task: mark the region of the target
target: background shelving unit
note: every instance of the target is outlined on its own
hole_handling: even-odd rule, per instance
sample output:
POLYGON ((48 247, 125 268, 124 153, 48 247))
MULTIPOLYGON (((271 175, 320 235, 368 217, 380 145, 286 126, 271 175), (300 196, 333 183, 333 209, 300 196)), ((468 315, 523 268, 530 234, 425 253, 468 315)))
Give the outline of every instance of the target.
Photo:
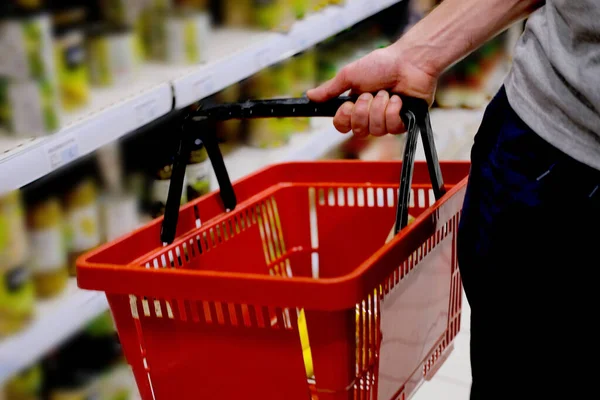
MULTIPOLYGON (((402 0, 347 0, 343 6, 331 6, 298 22, 286 33, 262 32, 239 29, 216 29, 208 51, 208 63, 187 68, 148 64, 143 66, 136 80, 129 86, 93 90, 91 102, 84 109, 63 116, 63 127, 52 135, 36 138, 11 136, 0 133, 0 193, 18 189, 48 175, 64 169, 100 148, 197 101, 219 91, 303 50, 307 49, 402 0)), ((23 332, 0 340, 0 386, 15 373, 33 363, 49 351, 62 343, 109 307, 104 294, 77 289, 76 280, 71 278, 67 290, 57 298, 37 303, 36 318, 23 332)), ((295 135, 288 145, 277 149, 265 150, 242 147, 227 156, 226 160, 233 179, 237 179, 267 164, 279 161, 312 160, 320 158, 347 138, 334 130, 329 120, 323 118, 310 134, 295 135)))
POLYGON ((0 134, 0 194, 17 189, 58 169, 137 129, 150 123, 174 110, 183 108, 290 56, 308 48, 397 3, 402 0, 349 0, 342 6, 331 6, 294 24, 288 33, 262 32, 238 29, 217 29, 208 49, 208 63, 190 67, 173 67, 161 65, 144 65, 136 81, 130 86, 93 90, 91 103, 83 109, 71 114, 64 115, 64 124, 61 130, 49 136, 38 138, 15 138, 0 134))

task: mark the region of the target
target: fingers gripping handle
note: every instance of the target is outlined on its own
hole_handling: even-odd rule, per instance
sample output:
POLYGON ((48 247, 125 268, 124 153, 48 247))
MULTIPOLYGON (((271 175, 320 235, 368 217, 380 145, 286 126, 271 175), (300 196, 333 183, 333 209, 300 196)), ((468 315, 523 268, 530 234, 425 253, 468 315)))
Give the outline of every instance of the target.
MULTIPOLYGON (((315 103, 306 98, 259 100, 200 107, 184 120, 180 143, 174 164, 161 234, 162 243, 170 244, 175 240, 181 193, 183 189, 186 162, 189 156, 192 137, 200 137, 204 144, 216 175, 220 189, 220 195, 225 209, 232 210, 236 207, 237 201, 217 140, 211 132, 203 131, 207 121, 222 121, 232 119, 301 117, 334 117, 341 105, 349 101, 356 102, 358 96, 342 96, 325 102, 315 103)), ((401 189, 397 212, 396 231, 407 225, 408 213, 408 205, 416 145, 418 133, 421 132, 431 178, 437 199, 443 194, 443 183, 431 132, 428 113, 428 105, 424 100, 401 96, 403 103, 401 116, 408 129, 407 143, 402 170, 401 189)))

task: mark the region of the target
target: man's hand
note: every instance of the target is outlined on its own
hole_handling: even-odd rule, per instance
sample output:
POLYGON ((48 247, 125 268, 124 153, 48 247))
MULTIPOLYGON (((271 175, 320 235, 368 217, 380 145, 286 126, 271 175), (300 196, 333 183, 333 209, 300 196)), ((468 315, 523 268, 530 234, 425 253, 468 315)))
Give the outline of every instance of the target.
POLYGON ((340 95, 350 89, 355 94, 362 94, 356 104, 346 103, 338 111, 334 119, 335 127, 342 133, 353 131, 356 136, 363 137, 369 134, 379 136, 389 133, 399 134, 405 130, 399 115, 402 105, 399 97, 383 91, 420 98, 432 103, 438 78, 444 70, 467 55, 514 22, 523 18, 544 4, 545 0, 445 0, 406 33, 399 41, 384 49, 380 49, 343 68, 335 78, 308 92, 308 97, 314 101, 323 101, 340 95))
POLYGON ((398 95, 390 96, 389 92, 421 98, 431 103, 433 99, 437 80, 437 76, 432 74, 419 66, 409 58, 403 56, 396 46, 376 50, 343 68, 336 77, 307 93, 311 100, 320 102, 336 97, 349 90, 357 94, 361 94, 356 104, 349 102, 345 103, 338 111, 334 119, 334 125, 341 133, 348 133, 351 129, 356 137, 364 137, 370 134, 376 136, 382 136, 388 133, 395 134, 403 133, 405 129, 400 116, 402 101, 398 95))

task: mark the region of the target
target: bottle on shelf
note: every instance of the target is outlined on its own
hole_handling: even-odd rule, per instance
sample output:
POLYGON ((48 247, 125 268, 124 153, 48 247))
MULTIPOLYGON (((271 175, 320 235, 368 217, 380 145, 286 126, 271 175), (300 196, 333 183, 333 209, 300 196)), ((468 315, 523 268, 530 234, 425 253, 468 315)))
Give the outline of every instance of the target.
POLYGON ((103 241, 111 241, 138 228, 140 224, 140 203, 141 199, 134 191, 127 187, 125 173, 126 165, 122 155, 122 142, 114 142, 104 146, 98 150, 96 158, 102 182, 102 191, 100 198, 101 217, 103 237, 103 241))
POLYGON ((56 54, 58 77, 58 84, 62 107, 68 111, 79 109, 88 104, 90 96, 90 85, 85 50, 85 25, 87 21, 87 11, 85 6, 82 2, 75 0, 64 0, 55 5, 52 10, 54 34, 54 42, 56 54))
POLYGON ((54 194, 49 186, 43 186, 38 189, 28 193, 27 210, 27 225, 31 251, 28 264, 30 269, 38 298, 47 298, 57 296, 65 289, 69 277, 67 247, 65 242, 64 227, 65 220, 59 197, 54 194))
POLYGON ((208 62, 208 45, 210 41, 212 28, 212 23, 210 14, 205 10, 186 6, 176 8, 169 13, 166 18, 166 61, 172 65, 186 64, 190 65, 208 62))
POLYGON ((36 364, 21 371, 7 381, 4 386, 4 400, 41 400, 43 392, 43 371, 40 364, 36 364))
POLYGON ((84 165, 76 170, 67 171, 64 181, 63 199, 66 225, 65 223, 69 263, 68 264, 69 272, 72 277, 76 275, 75 261, 80 255, 97 247, 102 243, 102 236, 100 220, 99 191, 96 179, 88 165, 84 165))
POLYGON ((141 63, 142 51, 136 35, 133 29, 126 25, 118 25, 103 23, 96 23, 87 29, 86 40, 86 50, 90 81, 93 86, 108 87, 118 85, 125 85, 135 80, 141 63))
POLYGON ((57 75, 54 59, 51 22, 50 15, 34 5, 27 7, 22 3, 17 4, 6 0, 2 6, 6 9, 0 10, 0 79, 0 123, 11 133, 28 137, 46 135, 58 129, 60 124, 57 84, 57 75))
POLYGON ((252 20, 254 25, 262 29, 268 30, 285 31, 289 30, 295 19, 294 9, 290 0, 252 0, 252 20))
POLYGON ((35 314, 35 292, 30 272, 27 266, 28 249, 29 249, 26 231, 24 208, 21 191, 13 191, 0 197, 0 338, 17 332, 27 326, 35 314))
POLYGON ((196 139, 191 150, 190 157, 186 169, 186 179, 187 183, 186 187, 187 202, 209 193, 210 189, 210 175, 211 165, 205 148, 200 139, 196 139))

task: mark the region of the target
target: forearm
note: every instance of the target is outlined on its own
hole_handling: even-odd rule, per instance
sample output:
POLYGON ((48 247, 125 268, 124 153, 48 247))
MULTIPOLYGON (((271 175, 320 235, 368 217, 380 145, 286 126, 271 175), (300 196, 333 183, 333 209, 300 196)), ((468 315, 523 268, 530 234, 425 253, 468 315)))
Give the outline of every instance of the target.
POLYGON ((422 69, 433 76, 437 76, 449 67, 466 56, 516 21, 524 18, 546 2, 542 0, 444 0, 440 5, 411 29, 397 42, 393 45, 400 52, 409 53, 413 63, 417 62, 422 69))

